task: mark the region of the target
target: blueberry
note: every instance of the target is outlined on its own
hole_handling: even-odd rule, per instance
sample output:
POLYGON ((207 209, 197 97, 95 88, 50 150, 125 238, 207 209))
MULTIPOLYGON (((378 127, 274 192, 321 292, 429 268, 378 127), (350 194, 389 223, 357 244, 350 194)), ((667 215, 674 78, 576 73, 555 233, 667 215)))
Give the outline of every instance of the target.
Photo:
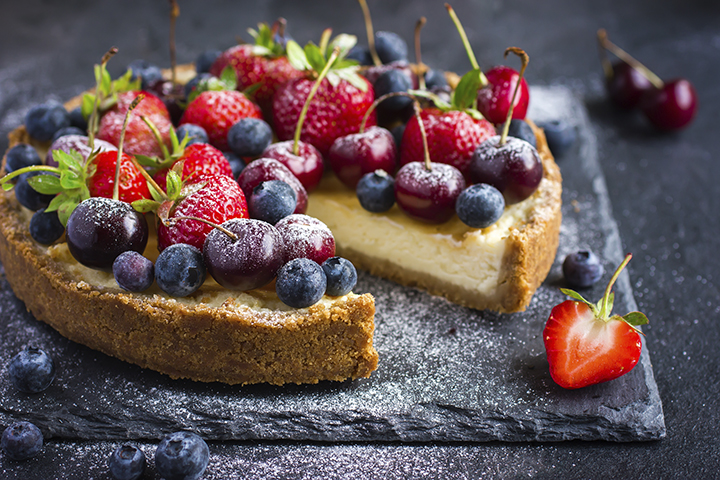
POLYGON ((7 173, 30 166, 40 165, 43 163, 35 148, 28 144, 20 143, 11 148, 6 155, 6 164, 5 169, 7 173))
POLYGON ((495 187, 485 184, 475 184, 462 191, 456 202, 456 212, 461 221, 472 228, 485 228, 495 223, 502 216, 505 206, 504 198, 501 192, 495 187))
POLYGON ((78 128, 82 130, 84 135, 86 134, 88 126, 87 119, 86 120, 82 113, 81 107, 77 107, 69 112, 70 120, 70 125, 78 128))
POLYGON ((207 274, 201 251, 191 245, 179 243, 166 248, 158 256, 155 266, 155 278, 160 288, 171 296, 182 297, 187 296, 195 292, 204 282, 207 274))
POLYGON ((425 81, 426 87, 429 91, 434 88, 443 88, 448 86, 447 80, 444 73, 440 70, 430 69, 425 73, 425 81))
POLYGON ((327 279, 322 267, 312 260, 305 258, 295 258, 284 265, 278 272, 276 282, 276 292, 281 301, 287 305, 294 308, 304 308, 313 305, 319 301, 325 293, 327 286, 327 279))
POLYGON ((135 251, 131 250, 122 253, 114 260, 112 268, 114 277, 117 283, 122 289, 132 292, 141 292, 148 289, 152 284, 154 280, 154 266, 152 262, 141 254, 135 251))
POLYGON ((131 444, 123 444, 112 453, 108 461, 109 470, 112 477, 116 480, 135 480, 141 477, 146 467, 146 458, 144 453, 138 446, 131 444))
POLYGON ((272 140, 272 130, 268 123, 260 119, 250 118, 244 118, 233 125, 228 132, 228 144, 233 152, 239 156, 244 157, 253 157, 261 155, 264 150, 269 146, 272 140))
POLYGON ((138 59, 133 61, 128 64, 128 69, 132 70, 132 79, 141 78, 141 87, 143 90, 147 90, 155 84, 163 80, 162 71, 159 67, 145 60, 138 59))
POLYGON ((598 257, 591 251, 579 251, 568 255, 565 259, 562 267, 564 276, 567 283, 571 288, 581 289, 590 287, 600 279, 605 271, 598 257))
POLYGON ((408 57, 408 47, 406 42, 397 34, 393 32, 381 31, 375 32, 375 45, 376 51, 382 63, 387 64, 396 61, 406 61, 408 57))
POLYGON ((209 139, 206 130, 202 127, 198 125, 194 124, 187 123, 180 125, 176 130, 177 139, 181 142, 187 135, 189 138, 187 145, 191 145, 197 143, 209 143, 209 139))
POLYGON ((537 143, 536 138, 534 132, 528 123, 523 120, 517 119, 512 119, 509 126, 508 135, 525 141, 529 143, 534 147, 537 148, 537 143))
POLYGON ((69 127, 64 127, 58 130, 52 137, 52 142, 63 136, 70 135, 76 135, 85 136, 86 132, 77 127, 73 126, 67 126, 69 127))
POLYGON ((340 257, 330 257, 322 264, 322 268, 327 278, 327 283, 326 294, 333 296, 342 296, 347 294, 354 288, 357 282, 357 272, 353 264, 347 259, 340 257))
POLYGON ((10 362, 8 366, 8 371, 11 383, 20 391, 26 393, 38 393, 47 389, 52 382, 55 376, 55 366, 51 357, 44 351, 34 346, 30 346, 16 355, 10 362))
POLYGON ((442 101, 448 104, 452 104, 452 93, 453 91, 449 85, 443 86, 434 86, 430 88, 430 91, 438 97, 442 101))
POLYGON ((380 213, 388 210, 395 204, 394 183, 394 179, 383 170, 377 170, 374 172, 368 173, 362 176, 356 187, 356 194, 361 205, 366 210, 375 213, 380 213))
POLYGON ((537 125, 544 130, 548 145, 554 156, 558 158, 562 157, 573 145, 577 138, 577 133, 575 128, 567 122, 563 120, 554 120, 546 122, 540 123, 537 125))
POLYGON ((70 115, 61 103, 51 101, 47 103, 35 106, 30 109, 26 115, 25 120, 25 126, 27 131, 32 138, 43 142, 51 140, 53 136, 59 129, 70 126, 70 115))
POLYGON ((222 54, 221 50, 214 49, 210 49, 203 52, 197 57, 195 61, 195 65, 197 73, 206 73, 210 71, 210 69, 217 58, 222 54))
POLYGON ((202 80, 206 80, 214 77, 208 73, 200 73, 187 82, 184 87, 184 93, 186 98, 188 98, 192 92, 202 80))
POLYGON ((29 230, 31 237, 37 242, 43 245, 50 245, 60 238, 61 238, 65 230, 65 228, 58 218, 57 211, 46 212, 45 209, 40 209, 34 213, 30 221, 29 230))
POLYGON ((369 66, 373 65, 373 60, 370 52, 369 47, 360 45, 354 45, 349 51, 346 58, 351 59, 358 61, 359 65, 364 66, 369 66))
POLYGON ((41 194, 31 187, 28 181, 31 178, 40 175, 51 175, 47 172, 30 171, 19 175, 15 189, 16 198, 20 204, 33 211, 36 211, 43 208, 46 208, 55 196, 56 195, 51 195, 41 194))
POLYGON ((6 456, 13 460, 25 460, 35 456, 41 451, 43 444, 43 436, 41 431, 32 423, 25 421, 20 421, 12 424, 4 430, 0 441, 0 445, 6 456))
POLYGON ((236 181, 246 165, 245 161, 234 153, 226 150, 223 154, 230 164, 233 176, 236 181))
MULTIPOLYGON (((412 81, 403 71, 396 69, 391 69, 381 74, 376 80, 374 84, 376 99, 386 94, 400 92, 406 92, 412 88, 412 81)), ((413 99, 406 96, 395 96, 384 100, 377 106, 379 111, 392 112, 399 112, 413 104, 413 99)))
POLYGON ((155 454, 155 465, 160 476, 166 480, 195 480, 201 477, 209 462, 209 449, 205 441, 197 435, 189 432, 176 432, 165 437, 159 444, 155 454))
POLYGON ((280 220, 293 213, 297 204, 297 195, 293 188, 288 184, 279 180, 270 180, 258 184, 253 190, 248 200, 248 207, 250 218, 259 219, 274 225, 280 220))

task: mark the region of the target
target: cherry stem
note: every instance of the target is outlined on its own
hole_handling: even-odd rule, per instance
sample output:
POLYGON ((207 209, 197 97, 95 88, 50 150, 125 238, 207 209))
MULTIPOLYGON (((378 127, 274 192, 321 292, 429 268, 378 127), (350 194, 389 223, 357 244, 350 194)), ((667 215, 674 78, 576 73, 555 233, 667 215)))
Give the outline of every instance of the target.
POLYGON ((121 159, 122 159, 124 139, 128 123, 133 111, 137 106, 145 97, 145 95, 141 93, 131 102, 126 113, 122 128, 118 145, 118 152, 115 171, 113 190, 113 200, 119 200, 119 183, 121 159))
POLYGON ((332 33, 332 29, 330 28, 326 28, 323 32, 321 36, 320 42, 318 46, 323 55, 326 55, 327 50, 328 46, 332 33))
POLYGON ((164 200, 169 200, 169 199, 166 193, 157 183, 150 175, 146 169, 138 163, 135 157, 131 155, 130 158, 132 162, 146 181, 153 188, 157 191, 164 200))
POLYGON ((421 17, 416 24, 414 35, 415 45, 415 51, 417 68, 417 72, 419 87, 419 89, 424 90, 426 89, 425 75, 427 71, 427 66, 422 63, 421 54, 421 47, 420 34, 423 27, 426 23, 426 17, 421 17))
POLYGON ((418 100, 414 98, 413 107, 414 115, 418 123, 419 128, 423 144, 424 161, 426 170, 430 171, 432 170, 428 144, 427 139, 426 131, 421 117, 421 106, 418 100))
POLYGON ((101 60, 99 76, 96 80, 95 98, 92 111, 89 118, 88 135, 88 145, 93 151, 95 134, 98 128, 99 120, 98 112, 100 101, 101 91, 100 87, 107 62, 119 51, 116 47, 113 47, 104 54, 101 60))
POLYGON ((379 66, 383 64, 377 53, 374 40, 374 32, 370 12, 366 0, 358 0, 360 5, 363 12, 364 21, 368 40, 368 45, 373 62, 375 66, 379 66))
POLYGON ((606 319, 609 312, 606 311, 607 309, 608 302, 612 287, 616 281, 619 276, 621 272, 627 265, 632 258, 632 254, 627 254, 623 261, 616 270, 610 280, 605 290, 603 298, 601 304, 601 309, 599 315, 601 319, 606 319))
POLYGON ((170 34, 169 45, 171 64, 171 80, 174 87, 177 83, 176 74, 176 47, 175 40, 176 20, 180 13, 180 9, 176 0, 170 0, 171 9, 170 14, 170 34))
POLYGON ((614 75, 613 70, 612 64, 607 55, 607 50, 604 45, 603 39, 607 39, 607 35, 605 29, 599 29, 597 33, 598 47, 600 59, 606 81, 612 79, 614 75))
POLYGON ((215 223, 208 220, 193 216, 177 216, 170 219, 161 219, 162 223, 167 227, 171 227, 175 225, 178 221, 183 220, 192 220, 201 222, 206 224, 224 233, 228 236, 234 241, 237 241, 239 238, 236 234, 218 224, 215 223))
POLYGON ((515 87, 508 112, 499 143, 500 146, 504 145, 507 138, 517 96, 524 74, 526 68, 529 62, 529 56, 523 50, 516 47, 508 47, 504 53, 504 57, 507 57, 508 53, 512 52, 521 58, 522 63, 518 78, 515 87))
POLYGON ((319 88, 320 85, 336 60, 340 53, 340 46, 334 48, 330 57, 327 61, 323 69, 320 73, 308 96, 298 119, 294 136, 293 153, 294 155, 298 155, 299 151, 299 145, 302 126, 308 111, 310 103, 319 88))
POLYGON ((371 114, 381 102, 388 98, 400 96, 408 97, 415 100, 415 97, 411 94, 407 92, 390 92, 379 97, 374 101, 365 113, 361 122, 360 126, 359 133, 363 133, 365 129, 367 120, 371 114))
POLYGON ((449 14, 459 33, 472 67, 476 70, 480 70, 480 74, 481 86, 485 86, 489 84, 487 78, 481 70, 471 47, 465 31, 453 8, 447 3, 444 4, 449 14))
POLYGON ((162 151, 164 160, 167 160, 171 157, 169 151, 163 141, 160 133, 155 124, 148 118, 142 115, 140 117, 145 124, 146 124, 153 134, 156 140, 162 151))
POLYGON ((608 39, 607 33, 604 29, 600 29, 597 33, 598 41, 601 47, 609 51, 639 72, 644 76, 658 89, 662 89, 664 86, 664 82, 654 73, 644 65, 608 39))

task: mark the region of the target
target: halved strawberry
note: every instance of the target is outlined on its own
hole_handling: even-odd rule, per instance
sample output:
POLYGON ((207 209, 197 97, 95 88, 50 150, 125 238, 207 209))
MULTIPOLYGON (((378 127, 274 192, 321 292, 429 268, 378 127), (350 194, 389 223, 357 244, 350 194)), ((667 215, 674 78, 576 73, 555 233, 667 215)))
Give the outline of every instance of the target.
POLYGON ((627 256, 612 277, 601 300, 596 304, 590 303, 576 292, 566 289, 561 290, 575 300, 568 300, 554 307, 543 331, 543 337, 551 376, 555 382, 563 388, 574 389, 615 379, 629 372, 639 362, 642 346, 640 334, 636 326, 648 323, 647 316, 639 312, 631 312, 624 316, 610 315, 612 309, 614 297, 611 289, 619 274, 631 259, 631 254, 627 256))

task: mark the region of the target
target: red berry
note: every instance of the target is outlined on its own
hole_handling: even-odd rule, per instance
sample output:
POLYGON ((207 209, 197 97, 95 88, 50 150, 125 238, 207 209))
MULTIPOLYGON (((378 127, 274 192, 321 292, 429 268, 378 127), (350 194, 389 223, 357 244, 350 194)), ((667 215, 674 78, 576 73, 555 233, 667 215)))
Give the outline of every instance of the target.
POLYGON ((358 182, 363 175, 379 170, 383 170, 393 176, 397 167, 397 149, 392 134, 384 128, 373 126, 360 133, 352 134, 336 139, 328 154, 328 162, 338 178, 350 189, 355 190, 358 182))
POLYGON ((274 159, 266 158, 260 158, 249 163, 242 171, 237 180, 237 182, 245 194, 248 199, 251 196, 254 188, 261 183, 270 180, 280 180, 290 185, 296 194, 297 204, 294 213, 303 213, 307 210, 308 198, 307 192, 302 184, 285 165, 274 159))
MULTIPOLYGON (((519 76, 519 72, 507 66, 497 66, 485 73, 488 80, 489 85, 479 90, 477 108, 489 121, 495 124, 504 123, 511 105, 513 95, 519 76)), ((515 100, 512 119, 525 119, 529 103, 529 90, 526 82, 523 78, 515 100)))
POLYGON ((641 107, 646 116, 654 126, 661 130, 670 131, 685 128, 693 119, 697 110, 697 94, 692 84, 687 79, 676 79, 665 83, 662 89, 653 88, 648 91, 643 99, 641 107))
POLYGON ((631 109, 638 106, 643 96, 652 86, 651 82, 639 71, 627 63, 622 61, 618 61, 612 65, 612 76, 606 79, 606 89, 611 100, 618 106, 624 109, 631 109))
POLYGON ((431 163, 431 169, 427 169, 424 163, 418 162, 412 162, 401 167, 395 178, 395 195, 398 206, 409 216, 419 220, 431 223, 443 223, 455 215, 455 202, 466 186, 465 179, 458 169, 450 165, 438 163, 431 163))
POLYGON ((180 124, 190 123, 198 125, 205 129, 211 144, 224 152, 229 149, 227 138, 228 132, 233 125, 243 118, 263 118, 259 107, 247 98, 243 93, 236 91, 205 91, 196 97, 187 107, 181 119, 180 124))
POLYGON ((310 144, 302 141, 298 142, 298 155, 293 154, 294 140, 288 140, 286 141, 273 143, 267 147, 261 156, 264 158, 271 158, 276 160, 285 165, 302 184, 308 193, 314 190, 322 179, 324 168, 323 158, 319 151, 310 144))
POLYGON ((294 214, 281 219, 275 226, 282 236, 285 247, 284 259, 283 264, 297 258, 307 258, 321 264, 329 258, 335 256, 335 241, 331 231, 324 223, 314 217, 298 214, 294 214))
MULTIPOLYGON (((106 151, 98 154, 92 161, 95 171, 88 181, 88 186, 91 196, 98 197, 112 198, 115 181, 115 175, 118 153, 117 151, 106 151)), ((151 197, 146 181, 128 154, 123 152, 120 165, 119 180, 119 200, 128 203, 142 199, 150 199, 151 197)))
MULTIPOLYGON (((190 216, 200 218, 216 224, 221 224, 232 218, 249 218, 246 201, 243 192, 233 178, 225 175, 205 175, 199 177, 188 185, 204 185, 200 189, 180 200, 169 212, 169 218, 190 216)), ((188 219, 181 219, 173 226, 167 226, 161 223, 158 226, 158 247, 161 251, 171 245, 178 243, 185 243, 202 250, 205 239, 209 232, 213 230, 212 226, 200 221, 188 219)))
MULTIPOLYGON (((186 147, 183 154, 173 165, 180 161, 184 161, 182 176, 182 180, 190 180, 204 174, 220 175, 224 175, 232 177, 232 170, 230 164, 221 151, 208 144, 199 143, 190 145, 186 147)), ((153 178, 163 190, 166 190, 166 178, 169 168, 158 171, 153 178)))

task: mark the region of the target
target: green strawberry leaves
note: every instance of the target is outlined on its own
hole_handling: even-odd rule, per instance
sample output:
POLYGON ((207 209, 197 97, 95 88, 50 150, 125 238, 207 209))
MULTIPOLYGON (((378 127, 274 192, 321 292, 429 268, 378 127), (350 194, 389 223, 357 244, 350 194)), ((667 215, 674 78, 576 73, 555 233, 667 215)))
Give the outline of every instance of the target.
POLYGON ((189 104, 203 92, 208 91, 229 91, 236 90, 237 86, 237 74, 232 66, 228 65, 221 73, 220 77, 212 77, 201 80, 188 97, 187 104, 189 104))
POLYGON ((140 78, 132 79, 132 71, 128 69, 123 75, 112 82, 110 75, 105 68, 100 65, 95 65, 95 74, 97 87, 93 93, 85 93, 82 98, 81 111, 84 118, 89 119, 94 107, 96 100, 98 103, 98 108, 100 112, 107 110, 117 103, 117 95, 122 92, 139 90, 141 83, 140 78))
POLYGON ((252 36, 256 43, 252 47, 252 53, 255 55, 269 57, 277 57, 285 54, 285 50, 280 43, 275 42, 275 31, 266 23, 260 23, 257 30, 250 28, 246 31, 252 36))
POLYGON ((362 92, 366 92, 368 88, 368 82, 362 78, 358 72, 359 67, 356 61, 345 58, 350 49, 357 43, 357 39, 354 35, 340 34, 329 41, 330 31, 325 30, 319 46, 311 42, 303 48, 295 41, 289 40, 286 46, 287 56, 290 63, 297 70, 312 72, 316 76, 325 69, 333 51, 338 50, 337 58, 332 63, 326 77, 330 83, 335 87, 343 80, 349 83, 362 92))

